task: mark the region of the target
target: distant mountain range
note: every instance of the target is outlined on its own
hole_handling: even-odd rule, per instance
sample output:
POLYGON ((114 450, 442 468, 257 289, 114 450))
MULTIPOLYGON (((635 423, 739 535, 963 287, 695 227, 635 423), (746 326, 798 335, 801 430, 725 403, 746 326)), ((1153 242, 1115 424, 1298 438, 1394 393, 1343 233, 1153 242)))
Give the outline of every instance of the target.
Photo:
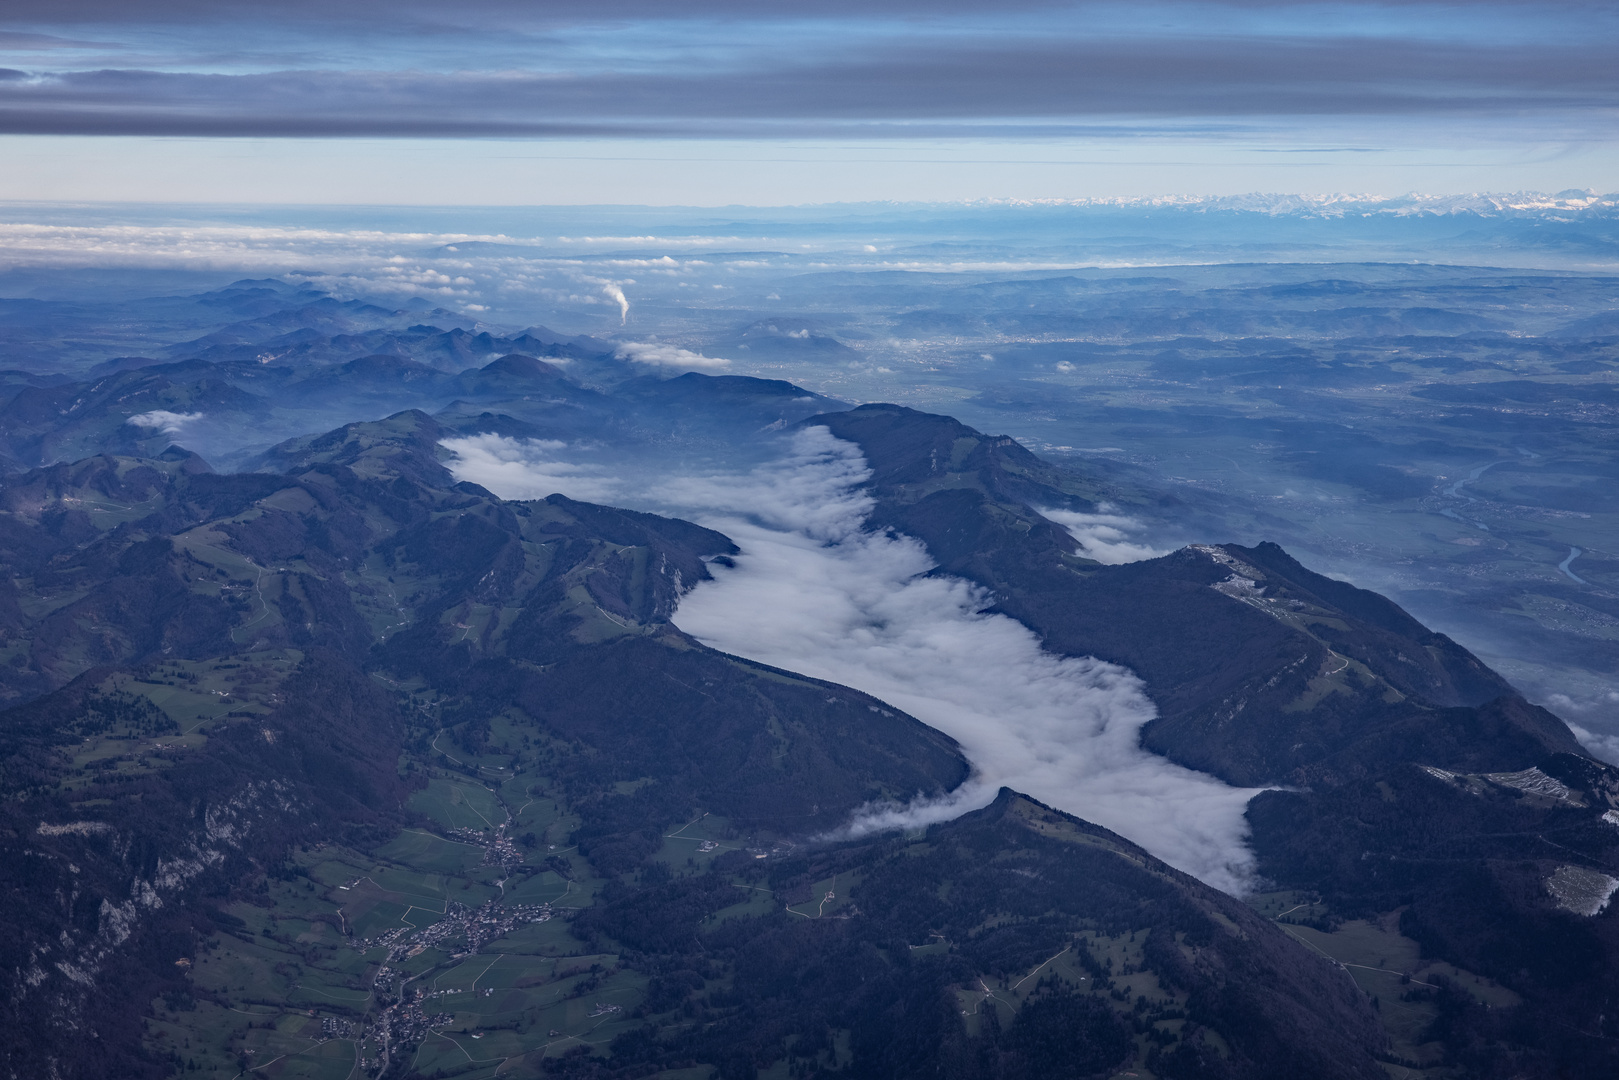
POLYGON ((1067 207, 1078 209, 1159 210, 1253 213, 1275 216, 1318 217, 1460 215, 1496 218, 1539 218, 1564 222, 1575 217, 1612 217, 1619 213, 1619 193, 1599 194, 1595 191, 1571 189, 1552 194, 1529 191, 1504 193, 1434 194, 1412 193, 1400 196, 1343 193, 1321 194, 1254 193, 1224 196, 1198 196, 1182 195, 1099 197, 1076 199, 994 200, 968 205, 1051 207, 1067 207))

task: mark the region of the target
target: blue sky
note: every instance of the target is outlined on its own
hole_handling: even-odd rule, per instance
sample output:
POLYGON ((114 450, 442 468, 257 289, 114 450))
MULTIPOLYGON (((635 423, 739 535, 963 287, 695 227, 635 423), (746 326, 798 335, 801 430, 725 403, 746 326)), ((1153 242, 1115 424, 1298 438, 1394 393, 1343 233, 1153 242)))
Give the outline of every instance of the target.
POLYGON ((0 199, 477 204, 622 202, 701 205, 1275 191, 1619 190, 1619 7, 1605 3, 1305 4, 1251 0, 1231 3, 889 2, 469 0, 459 3, 11 0, 0 11, 0 199))

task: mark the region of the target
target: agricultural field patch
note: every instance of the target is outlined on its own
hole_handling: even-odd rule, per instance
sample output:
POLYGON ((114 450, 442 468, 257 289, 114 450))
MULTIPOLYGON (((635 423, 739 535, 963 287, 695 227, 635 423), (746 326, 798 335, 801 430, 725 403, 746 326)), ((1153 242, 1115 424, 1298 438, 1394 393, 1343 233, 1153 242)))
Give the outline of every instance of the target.
POLYGON ((458 780, 434 777, 426 788, 413 794, 408 805, 410 809, 425 814, 446 829, 494 829, 505 823, 505 814, 496 795, 481 785, 458 780))
POLYGON ((1375 1001, 1378 1014, 1389 1032, 1395 1057, 1426 1066, 1438 1063, 1442 1047, 1427 1037, 1440 1013, 1435 1001, 1442 988, 1459 988, 1489 1008, 1508 1008, 1520 1003, 1519 995, 1489 979, 1442 961, 1423 958, 1419 944, 1399 933, 1399 910, 1374 919, 1344 920, 1331 932, 1282 920, 1279 924, 1284 930, 1319 953, 1336 961, 1364 992, 1375 1001))

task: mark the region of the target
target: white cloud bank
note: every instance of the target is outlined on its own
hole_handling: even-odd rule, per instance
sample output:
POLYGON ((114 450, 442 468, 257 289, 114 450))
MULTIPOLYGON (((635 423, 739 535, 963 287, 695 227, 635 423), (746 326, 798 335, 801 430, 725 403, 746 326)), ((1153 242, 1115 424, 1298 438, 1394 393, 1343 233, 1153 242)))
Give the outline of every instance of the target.
POLYGON ((655 367, 680 368, 691 370, 710 371, 729 367, 732 361, 725 358, 713 358, 671 345, 655 343, 627 343, 616 349, 615 356, 636 363, 655 367))
POLYGON ((148 412, 132 415, 126 420, 129 424, 171 436, 178 435, 185 425, 204 418, 204 414, 200 412, 192 413, 178 413, 166 410, 154 410, 148 412))
POLYGON ((703 522, 727 533, 743 548, 735 569, 715 568, 716 581, 700 585, 683 599, 675 619, 680 628, 717 649, 855 687, 893 704, 959 740, 975 771, 966 785, 942 800, 870 809, 850 824, 851 833, 945 820, 988 803, 1003 784, 1127 836, 1172 864, 1220 888, 1240 892, 1253 872, 1243 811, 1255 790, 1237 789, 1146 752, 1138 744, 1140 727, 1156 714, 1134 674, 1091 658, 1063 658, 1045 651, 1034 633, 1006 616, 980 614, 988 603, 981 591, 963 580, 926 576, 934 564, 919 541, 863 530, 871 504, 857 486, 869 475, 859 450, 818 427, 797 435, 790 456, 745 478, 693 479, 668 486, 665 497, 708 510, 703 522))
POLYGON ((1619 764, 1619 735, 1590 728, 1577 721, 1601 722, 1603 712, 1611 714, 1619 705, 1619 690, 1609 689, 1595 697, 1583 701, 1561 692, 1550 694, 1543 704, 1566 722, 1580 743, 1593 755, 1610 764, 1619 764))
POLYGON ((559 459, 558 452, 567 448, 567 443, 555 440, 521 440, 490 433, 442 440, 441 445, 456 457, 448 466, 457 479, 478 484, 506 499, 521 500, 540 499, 557 492, 582 501, 610 502, 622 495, 624 486, 596 466, 559 459))
POLYGON ((1619 765, 1619 736, 1592 731, 1573 721, 1565 721, 1583 747, 1595 757, 1610 764, 1619 765))
MULTIPOLYGON (((1033 632, 1006 616, 980 614, 988 603, 981 590, 959 579, 926 576, 934 563, 916 540, 863 530, 872 502, 858 487, 870 473, 858 449, 817 427, 795 435, 788 456, 745 476, 665 477, 617 492, 621 501, 697 519, 730 535, 743 550, 733 570, 715 566, 716 581, 701 584, 682 600, 674 620, 682 629, 717 649, 861 689, 956 737, 974 768, 970 781, 944 799, 868 808, 845 828, 848 834, 947 820, 988 803, 1003 784, 1124 835, 1170 863, 1224 890, 1242 892, 1253 872, 1243 811, 1254 790, 1237 789, 1146 752, 1138 744, 1139 730, 1155 713, 1136 676, 1122 668, 1089 658, 1063 658, 1045 651, 1033 632)), ((582 485, 601 480, 560 472, 553 447, 482 436, 448 443, 460 457, 452 470, 507 497, 524 497, 553 486, 584 498, 582 485)))
MULTIPOLYGON (((1105 565, 1119 565, 1163 556, 1169 552, 1129 540, 1128 534, 1142 529, 1143 525, 1132 518, 1107 513, 1087 514, 1062 510, 1040 510, 1043 516, 1063 526, 1079 543, 1079 554, 1105 565)), ((1105 503, 1100 509, 1107 511, 1105 503)))

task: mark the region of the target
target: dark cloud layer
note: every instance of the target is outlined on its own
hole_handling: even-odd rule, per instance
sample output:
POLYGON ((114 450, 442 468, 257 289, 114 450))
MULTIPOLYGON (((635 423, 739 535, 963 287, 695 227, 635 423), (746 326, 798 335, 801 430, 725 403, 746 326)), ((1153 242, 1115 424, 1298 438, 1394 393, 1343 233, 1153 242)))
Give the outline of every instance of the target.
MULTIPOLYGON (((0 19, 3 23, 120 24, 174 20, 190 23, 217 18, 235 20, 268 18, 326 23, 413 18, 496 25, 566 20, 742 18, 753 20, 815 16, 854 16, 869 17, 998 12, 1076 7, 1075 0, 857 0, 619 0, 462 0, 449 8, 439 0, 351 0, 341 5, 322 0, 140 0, 139 4, 123 0, 9 0, 0 19)), ((1416 0, 1381 0, 1374 7, 1387 10, 1437 8, 1464 19, 1468 8, 1531 8, 1551 14, 1611 10, 1609 0, 1543 0, 1531 5, 1522 0, 1468 0, 1464 4, 1416 0)), ((1261 11, 1304 7, 1298 0, 1207 0, 1175 6, 1177 13, 1191 7, 1261 11)))
POLYGON ((899 55, 832 60, 764 71, 569 75, 310 72, 222 75, 107 70, 29 78, 8 71, 0 81, 0 131, 11 133, 271 135, 535 135, 711 133, 783 122, 1007 121, 1075 118, 1466 114, 1556 110, 1612 110, 1619 106, 1619 70, 1606 48, 1470 49, 1378 41, 1231 42, 1214 51, 1197 42, 1128 42, 1089 47, 1033 42, 987 49, 918 50, 899 55))
MULTIPOLYGON (((198 56, 218 54, 221 26, 240 19, 239 41, 292 36, 322 24, 355 55, 367 55, 359 42, 451 24, 475 42, 482 35, 641 19, 641 40, 622 55, 590 58, 588 49, 535 51, 522 63, 481 58, 476 49, 428 64, 376 52, 374 64, 313 62, 278 71, 213 69, 203 62, 0 73, 0 133, 246 136, 713 136, 985 132, 1000 129, 1052 135, 1119 120, 1212 122, 1281 117, 1557 117, 1562 127, 1604 129, 1619 109, 1619 74, 1610 19, 1596 18, 1585 37, 1433 32, 1433 20, 1452 8, 1394 4, 1366 10, 1375 34, 1300 30, 1303 8, 1264 0, 1200 7, 1205 19, 1150 33, 1114 20, 1106 31, 1088 32, 1072 4, 1027 0, 995 9, 1005 21, 991 33, 966 32, 989 16, 981 3, 901 0, 877 8, 847 0, 792 4, 749 0, 696 0, 692 3, 472 0, 463 4, 247 4, 167 0, 139 5, 19 0, 0 15, 0 34, 34 49, 79 26, 90 37, 145 28, 184 38, 191 18, 198 56), (690 38, 660 46, 648 24, 722 20, 713 44, 690 38), (828 18, 818 34, 782 35, 780 19, 828 18), (1389 11, 1422 15, 1406 33, 1389 11), (1221 26, 1220 11, 1247 21, 1221 26), (841 18, 848 33, 827 32, 841 18)), ((1530 9, 1504 2, 1475 7, 1521 19, 1537 11, 1545 25, 1603 7, 1574 2, 1530 9)))
MULTIPOLYGON (((353 0, 339 5, 320 0, 141 0, 137 5, 124 0, 7 0, 4 23, 72 25, 228 21, 241 22, 268 20, 334 25, 359 21, 483 25, 493 28, 550 23, 626 19, 689 20, 719 18, 754 20, 814 16, 872 16, 985 11, 983 0, 680 0, 507 0, 464 0, 451 6, 436 0, 353 0)), ((1005 0, 996 5, 999 10, 1069 7, 1067 0, 1005 0)))

